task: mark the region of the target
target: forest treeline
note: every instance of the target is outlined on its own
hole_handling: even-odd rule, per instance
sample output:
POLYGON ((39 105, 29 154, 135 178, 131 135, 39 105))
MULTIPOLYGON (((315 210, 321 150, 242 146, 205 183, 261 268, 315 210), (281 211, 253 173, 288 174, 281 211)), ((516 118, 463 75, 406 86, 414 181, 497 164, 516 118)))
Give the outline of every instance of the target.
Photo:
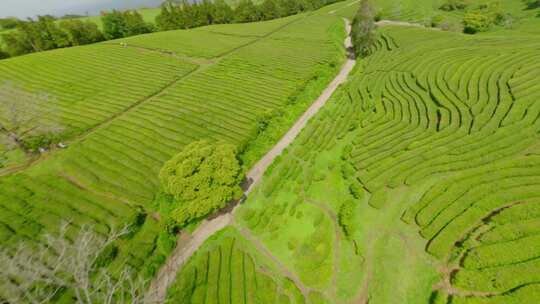
POLYGON ((142 15, 136 10, 101 12, 101 19, 102 25, 101 30, 95 22, 80 20, 80 16, 70 15, 58 18, 48 15, 26 20, 20 20, 16 18, 8 18, 0 19, 0 29, 11 30, 1 35, 4 45, 0 47, 0 59, 48 50, 88 44, 158 31, 185 29, 214 24, 254 22, 284 17, 319 8, 343 0, 266 0, 259 4, 255 4, 250 0, 241 0, 234 8, 223 0, 205 0, 199 1, 175 0, 168 0, 161 4, 161 13, 156 17, 155 24, 145 22, 142 15))

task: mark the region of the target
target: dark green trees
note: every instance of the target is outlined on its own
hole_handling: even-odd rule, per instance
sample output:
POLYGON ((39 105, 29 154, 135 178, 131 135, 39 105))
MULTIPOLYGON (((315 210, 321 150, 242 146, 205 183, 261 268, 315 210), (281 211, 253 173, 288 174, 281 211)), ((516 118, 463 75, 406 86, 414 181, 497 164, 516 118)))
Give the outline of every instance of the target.
POLYGON ((88 21, 83 22, 83 21, 75 19, 65 20, 61 21, 60 26, 68 35, 69 39, 71 45, 75 46, 82 45, 99 42, 105 40, 103 35, 95 23, 88 21))
POLYGON ((159 177, 164 192, 173 198, 172 205, 165 208, 170 210, 168 228, 181 227, 195 219, 201 218, 224 207, 229 202, 242 196, 240 185, 244 177, 243 172, 236 156, 236 147, 226 143, 217 143, 201 140, 192 143, 185 147, 183 151, 164 164, 160 172, 159 177))
POLYGON ((68 35, 60 29, 53 18, 45 16, 39 16, 37 20, 31 20, 19 23, 16 31, 2 35, 6 47, 6 51, 13 56, 34 52, 42 51, 69 46, 70 45, 68 35))
POLYGON ((371 48, 375 42, 376 39, 375 10, 369 0, 362 0, 358 11, 353 21, 352 26, 352 30, 351 35, 356 54, 359 56, 365 56, 369 55, 371 48))
POLYGON ((5 29, 13 29, 17 27, 17 26, 21 21, 18 19, 14 17, 9 17, 5 18, 0 18, 0 28, 5 29))
POLYGON ((103 25, 103 34, 107 40, 121 38, 141 34, 153 32, 152 26, 144 21, 142 16, 139 12, 130 10, 126 11, 120 11, 114 10, 111 12, 104 12, 101 17, 103 25))
POLYGON ((217 24, 223 24, 232 22, 234 18, 234 13, 232 8, 223 0, 216 0, 212 3, 214 4, 214 8, 213 12, 214 16, 214 23, 217 24))
POLYGON ((251 0, 241 0, 238 4, 234 12, 235 13, 235 17, 234 21, 239 23, 252 22, 260 20, 259 10, 258 9, 251 0))
POLYGON ((470 0, 447 0, 440 8, 441 10, 448 11, 463 10, 469 6, 470 4, 470 0))
POLYGON ((252 0, 240 0, 234 10, 229 6, 225 0, 201 0, 197 1, 179 0, 166 0, 161 7, 161 13, 156 18, 156 24, 160 30, 187 29, 195 27, 213 24, 221 24, 235 22, 240 23, 274 19, 291 15, 305 11, 317 9, 325 5, 342 0, 266 0, 261 3, 256 5, 252 0))

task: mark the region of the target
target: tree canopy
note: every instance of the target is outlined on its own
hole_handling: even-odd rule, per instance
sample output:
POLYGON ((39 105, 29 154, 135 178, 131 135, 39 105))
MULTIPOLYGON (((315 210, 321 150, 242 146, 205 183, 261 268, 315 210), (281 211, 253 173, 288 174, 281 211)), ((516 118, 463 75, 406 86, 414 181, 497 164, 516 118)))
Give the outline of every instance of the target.
POLYGON ((60 27, 68 34, 69 40, 71 45, 75 46, 82 45, 99 42, 104 40, 103 34, 99 30, 96 24, 90 21, 83 21, 75 19, 70 19, 68 20, 64 20, 60 23, 60 27))
POLYGON ((164 192, 174 198, 169 216, 176 226, 184 226, 192 220, 203 217, 224 207, 229 202, 242 197, 242 190, 240 184, 244 177, 242 169, 237 158, 235 146, 221 142, 216 143, 202 140, 187 145, 181 152, 165 163, 159 174, 159 178, 164 192))
POLYGON ((103 34, 107 40, 126 37, 141 34, 149 33, 153 31, 152 25, 145 22, 141 14, 134 10, 120 11, 114 10, 111 12, 103 12, 101 18, 103 25, 103 34))
POLYGON ((352 40, 355 50, 356 54, 360 56, 365 56, 369 54, 372 46, 375 42, 376 38, 375 29, 376 29, 375 20, 375 10, 373 6, 369 0, 362 0, 359 8, 353 21, 352 28, 352 40))

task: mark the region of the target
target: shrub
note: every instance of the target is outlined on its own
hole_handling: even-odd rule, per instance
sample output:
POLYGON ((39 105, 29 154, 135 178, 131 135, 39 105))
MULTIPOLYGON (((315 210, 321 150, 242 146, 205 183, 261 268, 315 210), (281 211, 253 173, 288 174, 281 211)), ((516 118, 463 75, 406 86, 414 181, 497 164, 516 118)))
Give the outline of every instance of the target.
POLYGON ((349 190, 352 196, 356 199, 361 199, 364 195, 365 191, 358 181, 356 180, 355 180, 350 184, 349 189, 349 190))
POLYGON ((338 216, 338 220, 339 224, 347 238, 350 238, 353 234, 355 230, 354 219, 354 213, 355 205, 353 200, 346 200, 341 206, 339 210, 338 216))
POLYGON ((464 10, 468 6, 470 5, 470 1, 468 0, 448 0, 439 8, 442 10, 447 11, 464 10))
POLYGON ((159 233, 157 240, 157 248, 160 254, 167 256, 168 255, 173 251, 176 245, 176 239, 174 235, 164 231, 163 231, 159 233))
POLYGON ((465 33, 472 34, 489 30, 492 24, 491 18, 487 15, 481 12, 475 11, 477 12, 470 12, 465 15, 463 20, 464 30, 465 33))
POLYGON ((342 177, 347 180, 350 180, 355 175, 356 171, 353 166, 349 163, 348 162, 344 162, 342 165, 341 169, 342 177))

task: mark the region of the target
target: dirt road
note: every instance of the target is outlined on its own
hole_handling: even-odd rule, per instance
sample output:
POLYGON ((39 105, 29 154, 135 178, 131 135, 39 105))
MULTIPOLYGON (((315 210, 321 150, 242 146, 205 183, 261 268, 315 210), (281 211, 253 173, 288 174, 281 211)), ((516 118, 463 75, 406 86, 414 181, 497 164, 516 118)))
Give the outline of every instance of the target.
MULTIPOLYGON (((174 281, 184 262, 213 234, 231 223, 236 209, 234 209, 229 213, 223 214, 210 220, 205 220, 200 225, 191 235, 183 234, 180 236, 177 247, 160 270, 150 287, 148 295, 148 302, 153 303, 163 303, 165 299, 167 289, 174 281)), ((349 35, 351 30, 350 22, 345 19, 348 36, 345 40, 345 44, 348 54, 347 59, 339 73, 318 98, 304 113, 291 128, 269 152, 258 162, 253 167, 247 174, 247 178, 251 179, 251 183, 245 192, 247 196, 260 181, 265 171, 272 163, 294 140, 312 117, 323 107, 340 84, 344 83, 352 70, 356 62, 351 50, 352 46, 351 40, 349 35)))

